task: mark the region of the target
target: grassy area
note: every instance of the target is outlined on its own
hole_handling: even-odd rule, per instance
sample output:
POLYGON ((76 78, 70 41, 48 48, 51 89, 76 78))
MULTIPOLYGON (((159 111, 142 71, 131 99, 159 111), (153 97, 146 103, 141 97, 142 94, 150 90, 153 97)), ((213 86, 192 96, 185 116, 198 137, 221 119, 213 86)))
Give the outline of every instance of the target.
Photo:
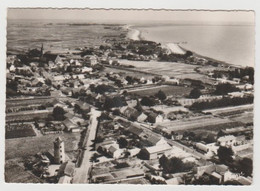
MULTIPOLYGON (((112 68, 106 67, 104 70, 105 73, 111 73, 109 72, 117 73, 121 76, 126 77, 126 76, 130 76, 140 78, 144 77, 146 79, 152 80, 151 79, 155 76, 153 75, 141 73, 137 71, 130 71, 122 69, 114 68, 112 68)), ((133 69, 135 69, 134 67, 133 69)))
POLYGON ((166 75, 172 77, 178 76, 182 76, 183 74, 183 78, 186 78, 185 75, 190 74, 192 74, 197 73, 193 70, 198 66, 181 63, 173 62, 164 62, 152 61, 148 62, 142 61, 134 61, 124 60, 120 60, 120 64, 125 65, 131 65, 136 67, 136 69, 141 71, 153 73, 153 74, 166 75))
POLYGON ((15 162, 11 161, 6 161, 5 168, 5 182, 10 183, 42 183, 44 182, 37 177, 31 173, 27 171, 25 171, 23 167, 19 165, 15 162))
POLYGON ((193 88, 188 87, 176 86, 164 86, 160 87, 156 87, 149 89, 144 89, 135 91, 131 91, 132 94, 135 94, 141 96, 147 96, 154 95, 160 90, 162 90, 167 96, 182 97, 188 95, 192 89, 193 88))
POLYGON ((23 158, 31 155, 35 155, 36 153, 46 151, 53 150, 53 143, 55 139, 59 136, 65 141, 65 149, 66 153, 69 152, 71 153, 77 149, 77 145, 79 141, 80 137, 80 133, 66 133, 62 134, 58 134, 60 135, 53 134, 37 137, 30 137, 14 139, 6 139, 5 144, 6 150, 5 154, 6 160, 20 157, 23 158))

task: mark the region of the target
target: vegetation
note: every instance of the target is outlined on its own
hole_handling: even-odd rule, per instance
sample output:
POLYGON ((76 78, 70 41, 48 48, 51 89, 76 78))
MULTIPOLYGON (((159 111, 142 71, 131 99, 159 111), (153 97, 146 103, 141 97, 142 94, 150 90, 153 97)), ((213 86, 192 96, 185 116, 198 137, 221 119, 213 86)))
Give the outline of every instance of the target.
POLYGON ((233 162, 233 158, 232 157, 234 153, 232 149, 233 148, 231 148, 220 146, 217 152, 217 154, 219 158, 220 161, 224 163, 224 164, 233 162))
POLYGON ((155 94, 156 97, 162 101, 166 99, 167 98, 165 93, 161 90, 159 90, 157 94, 155 94))
POLYGON ((53 110, 53 116, 55 120, 60 121, 64 120, 65 118, 64 114, 66 113, 63 108, 62 108, 58 106, 56 106, 53 110))
POLYGON ((154 106, 156 102, 155 101, 153 98, 149 97, 143 97, 140 103, 145 106, 154 106))
POLYGON ((201 102, 197 102, 193 103, 190 107, 191 110, 202 110, 215 108, 231 106, 235 106, 240 105, 249 104, 253 103, 254 98, 253 96, 249 96, 247 97, 235 97, 233 98, 225 97, 221 99, 217 100, 207 101, 201 102))
POLYGON ((223 83, 225 84, 219 84, 216 86, 216 90, 215 90, 214 94, 219 95, 226 95, 231 92, 239 91, 239 88, 236 88, 235 86, 228 83, 223 83))
POLYGON ((194 167, 194 163, 187 162, 187 163, 182 162, 181 158, 173 157, 169 159, 164 155, 159 159, 159 163, 162 168, 164 173, 172 173, 185 172, 189 171, 194 167))
POLYGON ((250 176, 252 175, 253 167, 253 163, 252 159, 248 158, 244 158, 238 161, 237 170, 238 173, 242 173, 245 176, 250 176))
POLYGON ((200 97, 201 95, 201 93, 199 89, 198 88, 194 88, 193 91, 192 89, 189 95, 190 98, 192 98, 196 99, 200 97))

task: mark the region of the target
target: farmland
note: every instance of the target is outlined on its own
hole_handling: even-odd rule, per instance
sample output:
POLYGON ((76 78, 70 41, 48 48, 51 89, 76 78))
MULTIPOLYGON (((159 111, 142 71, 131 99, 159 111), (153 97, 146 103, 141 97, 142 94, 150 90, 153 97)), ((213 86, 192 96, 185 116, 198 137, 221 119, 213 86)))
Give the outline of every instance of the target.
POLYGON ((189 75, 193 74, 192 78, 194 79, 198 79, 202 77, 203 75, 198 74, 196 71, 193 70, 198 66, 181 63, 173 62, 164 62, 152 61, 148 62, 142 61, 134 61, 124 60, 120 60, 120 64, 123 65, 131 65, 137 68, 135 69, 138 70, 151 73, 154 74, 162 75, 166 75, 170 77, 175 77, 183 79, 188 77, 186 76, 189 75))
POLYGON ((33 129, 21 129, 19 130, 11 131, 7 131, 6 134, 6 139, 18 138, 23 137, 29 137, 36 136, 36 135, 33 129))
POLYGON ((244 125, 243 123, 239 122, 235 122, 228 119, 209 116, 201 116, 197 117, 193 117, 188 119, 172 121, 168 122, 158 123, 158 125, 163 126, 172 131, 176 131, 181 132, 188 130, 201 129, 208 130, 217 131, 223 128, 229 128, 238 127, 244 125))
POLYGON ((6 139, 6 154, 5 156, 7 160, 10 159, 17 158, 17 157, 21 158, 33 155, 39 152, 48 151, 52 151, 53 149, 53 141, 59 136, 64 140, 65 144, 65 149, 66 153, 71 153, 75 152, 76 149, 77 151, 77 147, 80 137, 80 133, 63 133, 65 134, 54 135, 56 134, 51 134, 43 136, 37 137, 27 137, 16 139, 6 139))
POLYGON ((38 105, 47 103, 51 103, 53 100, 53 98, 49 96, 43 96, 41 97, 24 98, 8 99, 6 101, 6 107, 9 108, 21 106, 26 106, 36 104, 34 105, 38 104, 38 105))
POLYGON ((7 161, 5 165, 5 181, 8 183, 15 183, 19 182, 26 183, 43 183, 43 180, 41 180, 37 177, 31 173, 27 171, 25 171, 23 167, 19 165, 15 162, 11 161, 7 161))
POLYGON ((33 118, 47 118, 48 115, 52 113, 52 111, 46 110, 39 110, 37 111, 25 111, 12 113, 8 113, 6 116, 6 122, 23 121, 30 121, 35 119, 33 118))
MULTIPOLYGON (((139 78, 143 77, 150 80, 154 77, 154 75, 142 73, 143 72, 134 71, 126 70, 122 68, 122 69, 110 67, 105 67, 104 71, 102 72, 109 73, 111 72, 121 74, 119 75, 123 77, 130 76, 139 78)), ((130 70, 137 70, 134 68, 132 69, 130 70)))
POLYGON ((164 92, 167 96, 182 97, 189 95, 189 94, 192 89, 193 88, 187 87, 177 86, 173 86, 163 85, 165 86, 160 86, 148 88, 133 90, 132 90, 128 93, 135 94, 141 96, 150 96, 155 94, 160 90, 164 92))

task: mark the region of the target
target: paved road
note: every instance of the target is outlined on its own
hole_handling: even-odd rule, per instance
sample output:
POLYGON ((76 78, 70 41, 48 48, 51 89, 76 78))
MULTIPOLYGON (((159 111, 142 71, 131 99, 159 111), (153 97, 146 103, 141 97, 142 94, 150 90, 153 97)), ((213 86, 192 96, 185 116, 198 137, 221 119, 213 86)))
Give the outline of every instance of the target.
POLYGON ((85 149, 83 157, 81 166, 80 167, 75 169, 75 174, 73 178, 73 183, 88 183, 89 171, 92 164, 90 161, 90 159, 94 151, 91 151, 91 145, 93 144, 93 140, 94 140, 96 136, 96 132, 98 124, 97 116, 98 117, 99 117, 101 113, 101 112, 93 108, 91 108, 91 112, 90 123, 88 128, 89 132, 87 134, 88 136, 84 138, 87 139, 85 145, 85 149))

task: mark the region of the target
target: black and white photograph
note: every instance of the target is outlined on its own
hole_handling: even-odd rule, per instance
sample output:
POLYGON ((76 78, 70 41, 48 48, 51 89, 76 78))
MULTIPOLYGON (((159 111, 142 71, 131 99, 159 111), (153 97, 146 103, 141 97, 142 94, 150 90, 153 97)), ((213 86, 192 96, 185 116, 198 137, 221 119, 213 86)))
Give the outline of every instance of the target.
POLYGON ((123 184, 146 185, 213 185, 217 186, 230 185, 247 186, 253 184, 254 126, 255 36, 255 12, 251 10, 163 10, 124 9, 58 8, 14 8, 7 8, 6 47, 6 53, 5 74, 5 131, 4 182, 10 183, 53 184, 123 184))

